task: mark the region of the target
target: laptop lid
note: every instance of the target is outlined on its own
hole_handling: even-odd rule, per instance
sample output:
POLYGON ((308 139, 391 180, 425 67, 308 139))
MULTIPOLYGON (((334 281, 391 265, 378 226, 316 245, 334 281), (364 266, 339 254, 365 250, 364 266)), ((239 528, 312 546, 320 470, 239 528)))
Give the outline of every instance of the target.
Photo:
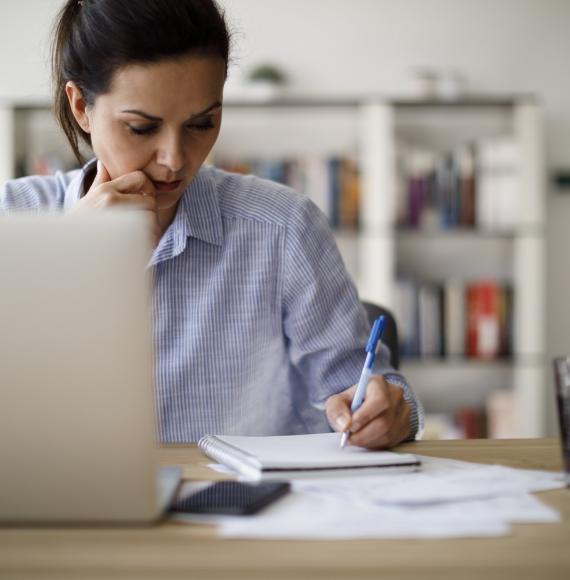
POLYGON ((85 217, 48 214, 23 214, 0 217, 0 442, 0 522, 68 522, 143 522, 158 517, 153 396, 150 285, 147 263, 151 254, 146 217, 135 212, 107 212, 103 215, 85 217))

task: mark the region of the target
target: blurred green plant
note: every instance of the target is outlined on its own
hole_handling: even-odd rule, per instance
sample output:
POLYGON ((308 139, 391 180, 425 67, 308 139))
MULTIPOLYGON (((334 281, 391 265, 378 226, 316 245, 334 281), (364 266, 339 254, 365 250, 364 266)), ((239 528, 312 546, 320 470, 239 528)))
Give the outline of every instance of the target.
POLYGON ((259 82, 263 81, 277 85, 284 85, 287 81, 287 76, 278 66, 268 63, 263 63, 252 68, 247 77, 250 82, 259 82))

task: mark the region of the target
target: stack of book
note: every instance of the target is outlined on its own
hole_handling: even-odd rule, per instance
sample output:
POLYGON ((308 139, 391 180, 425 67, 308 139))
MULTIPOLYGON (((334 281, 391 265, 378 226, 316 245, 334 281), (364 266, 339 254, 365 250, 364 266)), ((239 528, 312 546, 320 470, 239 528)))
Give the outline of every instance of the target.
POLYGON ((325 214, 333 228, 356 230, 359 224, 360 180, 358 168, 354 160, 344 157, 313 157, 315 158, 266 160, 252 159, 235 161, 223 160, 216 160, 215 165, 224 170, 246 174, 251 174, 287 185, 300 192, 307 194, 325 214))
POLYGON ((441 285, 422 283, 401 277, 398 281, 396 312, 402 357, 465 357, 477 359, 493 359, 510 356, 512 347, 512 312, 513 294, 510 286, 493 280, 463 281, 450 280, 441 285))
POLYGON ((481 405, 467 405, 461 406, 451 413, 427 413, 425 419, 424 439, 466 439, 485 438, 500 439, 517 437, 515 426, 515 399, 512 391, 498 389, 488 394, 481 405))
POLYGON ((424 229, 477 228, 494 231, 512 230, 517 224, 517 198, 519 186, 518 152, 514 139, 510 137, 497 137, 460 145, 449 151, 443 153, 414 146, 401 146, 398 155, 399 192, 398 199, 398 225, 403 228, 424 229))

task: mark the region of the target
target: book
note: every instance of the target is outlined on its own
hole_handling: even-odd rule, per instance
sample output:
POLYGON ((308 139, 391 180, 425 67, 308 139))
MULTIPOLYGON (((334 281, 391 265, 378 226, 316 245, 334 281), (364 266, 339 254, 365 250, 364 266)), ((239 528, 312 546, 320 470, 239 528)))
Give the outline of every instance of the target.
POLYGON ((405 358, 426 357, 465 357, 483 360, 492 360, 512 355, 513 333, 513 289, 508 283, 486 279, 467 281, 448 279, 441 283, 424 282, 401 276, 397 281, 397 291, 394 310, 398 325, 401 357, 405 358))
POLYGON ((514 138, 510 136, 499 136, 480 140, 477 144, 478 164, 478 189, 476 203, 476 222, 482 230, 504 231, 511 231, 517 226, 520 201, 520 184, 519 179, 520 167, 519 152, 514 138))
POLYGON ((345 156, 313 156, 303 158, 276 158, 271 159, 259 158, 236 160, 209 158, 215 165, 224 170, 243 174, 253 174, 259 177, 287 185, 299 192, 307 194, 327 217, 332 228, 358 230, 359 220, 361 189, 361 177, 357 163, 353 158, 345 156))
POLYGON ((286 479, 304 477, 317 477, 325 475, 343 476, 349 474, 362 474, 392 471, 396 468, 414 470, 421 464, 415 455, 398 453, 387 451, 373 451, 351 445, 340 449, 340 433, 322 433, 318 434, 279 436, 235 436, 205 435, 198 443, 200 450, 210 458, 238 472, 249 479, 286 479))
POLYGON ((476 190, 475 167, 476 162, 474 148, 471 146, 467 145, 457 149, 455 155, 459 173, 459 195, 461 202, 460 225, 466 227, 475 227, 475 198, 476 190))
POLYGON ((450 279, 446 281, 444 293, 444 307, 445 311, 444 318, 444 325, 445 355, 449 357, 458 356, 463 356, 465 352, 465 287, 462 281, 450 279))
POLYGON ((486 416, 484 411, 478 407, 470 406, 463 406, 455 411, 455 422, 459 429, 462 438, 467 439, 474 439, 485 438, 487 430, 486 425, 486 416))
POLYGON ((431 284, 421 284, 418 290, 419 309, 420 355, 426 357, 442 356, 441 340, 442 336, 441 319, 441 292, 439 287, 431 284))
POLYGON ((395 306, 395 316, 398 321, 398 330, 400 345, 400 349, 402 357, 416 357, 420 355, 419 301, 418 297, 417 284, 411 279, 402 277, 397 280, 397 288, 395 306))
POLYGON ((403 197, 398 213, 398 224, 402 227, 426 229, 475 228, 491 231, 512 231, 518 223, 520 208, 520 154, 514 137, 510 135, 500 135, 480 139, 475 142, 460 143, 447 150, 431 150, 408 143, 398 143, 398 180, 402 183, 403 197))
POLYGON ((500 390, 496 390, 489 394, 486 401, 486 409, 488 420, 488 434, 489 438, 495 439, 516 438, 518 435, 516 427, 516 402, 514 393, 512 391, 500 390))
POLYGON ((493 359, 501 354, 500 329, 501 323, 500 319, 499 302, 500 288, 493 280, 474 283, 467 287, 467 356, 482 359, 493 359))

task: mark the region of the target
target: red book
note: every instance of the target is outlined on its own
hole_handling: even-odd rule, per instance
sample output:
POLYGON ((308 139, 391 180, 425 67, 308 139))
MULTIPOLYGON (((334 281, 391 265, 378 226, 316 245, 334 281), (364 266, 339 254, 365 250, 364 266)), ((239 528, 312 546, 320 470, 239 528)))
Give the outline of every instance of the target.
POLYGON ((483 413, 478 409, 473 407, 463 407, 456 412, 455 419, 458 426, 465 439, 474 439, 485 437, 484 417, 483 413))
POLYGON ((493 281, 482 281, 468 286, 466 299, 467 313, 467 329, 466 352, 469 357, 488 359, 498 357, 501 353, 501 310, 499 297, 501 290, 497 283, 493 281))

